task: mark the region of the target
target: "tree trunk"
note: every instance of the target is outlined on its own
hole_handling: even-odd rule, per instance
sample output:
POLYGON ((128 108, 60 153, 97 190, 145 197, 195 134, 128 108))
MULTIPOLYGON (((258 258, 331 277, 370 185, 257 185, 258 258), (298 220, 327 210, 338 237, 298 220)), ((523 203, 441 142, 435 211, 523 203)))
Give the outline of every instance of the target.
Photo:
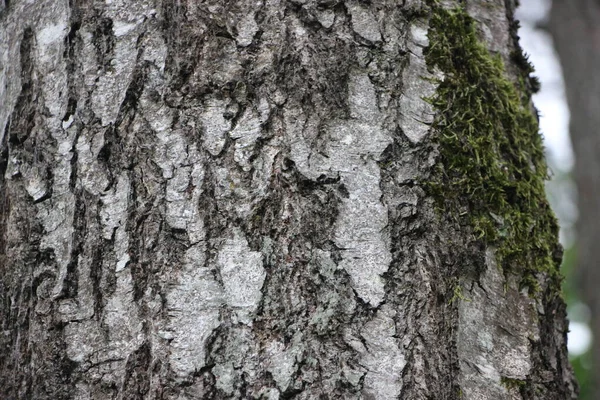
POLYGON ((256 0, 252 1, 12 1, 5 1, 0 17, 1 238, 0 243, 0 398, 11 399, 572 399, 576 393, 566 354, 565 308, 559 292, 557 228, 542 191, 546 171, 530 97, 529 67, 518 48, 512 0, 469 1, 463 9, 451 1, 256 0))
POLYGON ((567 99, 570 112, 570 130, 575 158, 573 175, 577 188, 577 204, 580 217, 576 222, 577 278, 583 300, 591 309, 591 329, 593 334, 592 351, 593 366, 590 381, 590 392, 593 398, 599 389, 600 367, 600 297, 598 289, 600 282, 600 271, 597 266, 600 259, 600 249, 597 244, 600 237, 600 227, 597 222, 600 217, 600 159, 597 152, 600 147, 600 135, 598 131, 600 124, 600 78, 597 73, 600 66, 600 5, 594 0, 573 0, 567 1, 555 0, 553 2, 549 27, 563 68, 567 99))

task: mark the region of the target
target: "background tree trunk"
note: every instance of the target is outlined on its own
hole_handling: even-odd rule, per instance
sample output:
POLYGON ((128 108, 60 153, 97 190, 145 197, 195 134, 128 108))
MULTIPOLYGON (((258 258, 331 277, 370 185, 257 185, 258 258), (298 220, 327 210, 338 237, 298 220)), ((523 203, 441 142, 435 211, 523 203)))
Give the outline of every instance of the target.
POLYGON ((577 269, 578 287, 580 287, 583 301, 590 307, 593 338, 592 346, 593 368, 590 392, 594 398, 599 389, 600 369, 600 297, 598 288, 600 284, 600 271, 598 267, 600 260, 600 250, 597 243, 600 238, 600 227, 597 222, 600 218, 600 158, 597 153, 600 148, 600 116, 598 112, 600 108, 600 79, 598 72, 600 65, 600 5, 594 0, 553 1, 549 27, 563 68, 567 99, 570 112, 570 130, 575 158, 573 174, 577 187, 577 200, 579 215, 576 225, 577 269))
MULTIPOLYGON (((552 242, 538 242, 536 217, 524 208, 529 239, 518 247, 539 246, 539 252, 507 250, 499 232, 505 218, 478 198, 458 191, 451 202, 464 208, 442 206, 434 188, 454 189, 457 167, 448 161, 439 130, 463 121, 465 113, 440 118, 456 105, 439 89, 466 71, 482 71, 484 82, 498 83, 516 97, 513 85, 524 80, 511 1, 469 1, 464 9, 446 13, 441 5, 416 1, 261 0, 247 1, 9 1, 0 8, 0 151, 0 286, 0 397, 8 399, 207 399, 235 398, 358 399, 563 399, 575 397, 565 346, 565 309, 557 290, 558 252, 554 225, 545 228, 552 242), (500 68, 486 47, 507 64, 506 78, 484 72, 500 68), (527 269, 538 255, 545 269, 527 269), (469 55, 484 57, 481 69, 469 55), (481 226, 464 216, 476 215, 481 226), (483 42, 474 43, 474 28, 483 42)), ((488 168, 502 168, 513 181, 530 173, 513 167, 525 160, 528 170, 536 169, 535 148, 491 141, 497 157, 488 168)), ((480 119, 509 138, 512 116, 504 121, 480 119)), ((521 204, 522 194, 500 187, 504 203, 521 204)), ((487 111, 495 98, 471 97, 487 111)), ((464 85, 465 92, 490 89, 484 84, 464 85)), ((494 193, 493 178, 478 196, 494 193)), ((526 102, 530 101, 525 86, 518 86, 526 102)))

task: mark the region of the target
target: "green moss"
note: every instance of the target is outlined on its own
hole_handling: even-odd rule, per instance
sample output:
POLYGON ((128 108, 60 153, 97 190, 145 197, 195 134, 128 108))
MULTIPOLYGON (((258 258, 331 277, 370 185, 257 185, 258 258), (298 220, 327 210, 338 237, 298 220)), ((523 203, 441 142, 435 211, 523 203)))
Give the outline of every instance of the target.
POLYGON ((510 55, 512 61, 520 70, 523 75, 520 77, 521 87, 525 90, 529 90, 533 93, 538 93, 541 87, 541 84, 538 78, 531 74, 534 72, 534 68, 527 55, 519 48, 518 50, 513 50, 510 55))
POLYGON ((523 388, 527 385, 527 382, 524 380, 517 379, 505 377, 501 377, 501 383, 505 388, 510 389, 515 389, 520 391, 523 388))
POLYGON ((468 302, 472 301, 468 298, 463 295, 462 291, 462 287, 458 282, 454 287, 453 291, 453 295, 448 304, 452 304, 457 301, 460 300, 468 302))
POLYGON ((438 112, 433 125, 441 153, 438 167, 424 188, 438 200, 445 214, 455 215, 459 222, 472 226, 473 240, 496 248, 496 257, 506 273, 513 273, 520 276, 521 285, 535 292, 538 287, 537 273, 547 274, 557 289, 560 285, 558 232, 557 223, 546 199, 544 183, 547 178, 547 169, 537 119, 530 104, 529 94, 520 92, 506 75, 501 57, 490 54, 485 45, 478 39, 475 22, 462 8, 446 10, 434 5, 428 35, 430 43, 425 52, 428 68, 441 70, 444 75, 433 98, 428 99, 438 112))

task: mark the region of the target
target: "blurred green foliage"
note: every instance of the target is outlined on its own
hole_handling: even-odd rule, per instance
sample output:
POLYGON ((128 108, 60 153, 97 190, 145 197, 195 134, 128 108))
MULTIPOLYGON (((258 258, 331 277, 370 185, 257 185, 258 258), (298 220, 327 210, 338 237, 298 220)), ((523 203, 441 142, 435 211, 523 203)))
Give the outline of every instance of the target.
MULTIPOLYGON (((564 251, 562 267, 562 271, 565 277, 563 288, 564 297, 568 307, 571 307, 582 302, 578 294, 578 289, 576 281, 576 251, 575 246, 571 246, 564 251)), ((591 372, 592 358, 591 351, 589 348, 588 351, 579 355, 571 355, 570 360, 580 387, 580 391, 579 400, 595 400, 596 397, 592 391, 592 377, 591 372)), ((588 321, 579 321, 583 323, 588 321)))

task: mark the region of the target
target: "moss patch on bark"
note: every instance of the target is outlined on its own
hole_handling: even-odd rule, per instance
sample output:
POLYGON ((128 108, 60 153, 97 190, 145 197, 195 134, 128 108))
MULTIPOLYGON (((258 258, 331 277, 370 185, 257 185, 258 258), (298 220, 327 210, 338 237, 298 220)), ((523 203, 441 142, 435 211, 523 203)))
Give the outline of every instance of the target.
POLYGON ((461 7, 449 11, 433 5, 428 36, 430 44, 425 51, 427 67, 443 72, 436 95, 428 99, 438 112, 433 127, 437 134, 435 140, 439 143, 440 159, 437 168, 425 186, 428 193, 434 196, 445 213, 456 216, 461 224, 472 226, 473 241, 482 241, 485 245, 495 247, 497 260, 505 272, 518 274, 522 287, 527 287, 531 293, 538 291, 538 273, 545 273, 558 290, 560 286, 559 266, 561 256, 557 222, 546 198, 544 183, 548 176, 538 122, 526 90, 518 90, 507 76, 501 58, 490 53, 477 34, 475 21, 461 7))
POLYGON ((527 382, 524 380, 505 377, 501 377, 501 384, 508 389, 513 389, 520 390, 526 386, 527 382))

